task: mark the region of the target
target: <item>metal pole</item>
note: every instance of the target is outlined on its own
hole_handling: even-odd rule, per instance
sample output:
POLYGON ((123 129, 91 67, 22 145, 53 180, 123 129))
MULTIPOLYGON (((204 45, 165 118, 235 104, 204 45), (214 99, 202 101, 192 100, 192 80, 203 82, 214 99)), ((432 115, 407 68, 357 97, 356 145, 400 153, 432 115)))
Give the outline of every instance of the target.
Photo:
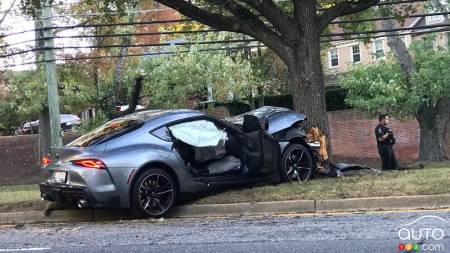
MULTIPOLYGON (((57 78, 55 56, 54 50, 45 50, 45 61, 46 74, 48 89, 48 104, 50 120, 50 124, 51 146, 62 146, 61 129, 60 122, 59 99, 57 83, 57 78)), ((43 23, 43 27, 52 27, 52 13, 50 5, 50 0, 46 0, 42 9, 43 23)), ((45 39, 45 44, 44 42, 46 48, 54 48, 54 39, 45 39)), ((44 38, 53 37, 53 30, 49 29, 43 30, 44 38)))

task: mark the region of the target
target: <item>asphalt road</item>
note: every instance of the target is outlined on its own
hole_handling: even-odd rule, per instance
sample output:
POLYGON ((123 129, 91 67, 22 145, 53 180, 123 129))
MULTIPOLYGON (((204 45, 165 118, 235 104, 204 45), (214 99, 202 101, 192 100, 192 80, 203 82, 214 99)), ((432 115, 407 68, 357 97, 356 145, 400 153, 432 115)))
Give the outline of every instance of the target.
POLYGON ((129 221, 105 223, 44 224, 19 226, 0 226, 0 252, 166 252, 328 252, 399 252, 398 247, 399 243, 418 242, 416 241, 402 241, 399 237, 399 229, 406 228, 417 234, 420 228, 441 229, 445 234, 435 233, 435 238, 440 240, 424 240, 424 232, 419 247, 431 247, 442 249, 432 251, 421 248, 420 252, 450 252, 450 211, 426 211, 419 212, 319 215, 250 217, 215 219, 176 219, 129 221), (438 217, 424 217, 411 225, 405 225, 425 215, 438 217))

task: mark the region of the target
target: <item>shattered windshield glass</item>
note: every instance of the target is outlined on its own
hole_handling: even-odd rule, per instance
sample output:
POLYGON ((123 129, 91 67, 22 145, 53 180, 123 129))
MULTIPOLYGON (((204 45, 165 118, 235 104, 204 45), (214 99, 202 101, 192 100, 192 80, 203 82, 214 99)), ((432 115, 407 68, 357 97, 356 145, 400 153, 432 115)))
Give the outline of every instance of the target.
POLYGON ((93 144, 132 128, 139 126, 142 122, 141 118, 137 117, 129 117, 125 118, 121 118, 110 121, 88 133, 80 137, 67 145, 73 147, 87 147, 93 144))

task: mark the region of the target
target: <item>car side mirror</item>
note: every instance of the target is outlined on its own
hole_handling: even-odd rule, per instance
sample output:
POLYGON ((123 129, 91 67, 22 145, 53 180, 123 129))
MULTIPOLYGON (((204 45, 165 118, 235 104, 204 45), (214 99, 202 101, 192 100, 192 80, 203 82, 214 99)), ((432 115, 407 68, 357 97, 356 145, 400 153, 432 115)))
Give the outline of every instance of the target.
POLYGON ((244 115, 243 124, 243 129, 244 133, 248 133, 258 131, 259 131, 264 128, 263 127, 261 123, 257 117, 252 115, 244 115))

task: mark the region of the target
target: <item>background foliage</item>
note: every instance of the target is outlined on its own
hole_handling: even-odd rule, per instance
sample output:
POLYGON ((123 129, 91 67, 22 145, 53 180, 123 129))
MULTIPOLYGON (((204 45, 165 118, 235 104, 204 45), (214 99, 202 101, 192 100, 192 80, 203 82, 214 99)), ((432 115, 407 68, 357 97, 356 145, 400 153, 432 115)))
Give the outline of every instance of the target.
POLYGON ((449 51, 438 48, 428 47, 429 38, 411 45, 410 51, 412 50, 417 70, 413 75, 408 85, 399 65, 391 58, 381 61, 376 64, 360 66, 356 66, 352 70, 345 74, 341 81, 342 86, 348 90, 348 96, 346 101, 353 107, 359 108, 374 114, 382 112, 392 113, 399 117, 405 117, 415 115, 420 106, 424 104, 433 106, 441 99, 450 97, 450 55, 449 51))

